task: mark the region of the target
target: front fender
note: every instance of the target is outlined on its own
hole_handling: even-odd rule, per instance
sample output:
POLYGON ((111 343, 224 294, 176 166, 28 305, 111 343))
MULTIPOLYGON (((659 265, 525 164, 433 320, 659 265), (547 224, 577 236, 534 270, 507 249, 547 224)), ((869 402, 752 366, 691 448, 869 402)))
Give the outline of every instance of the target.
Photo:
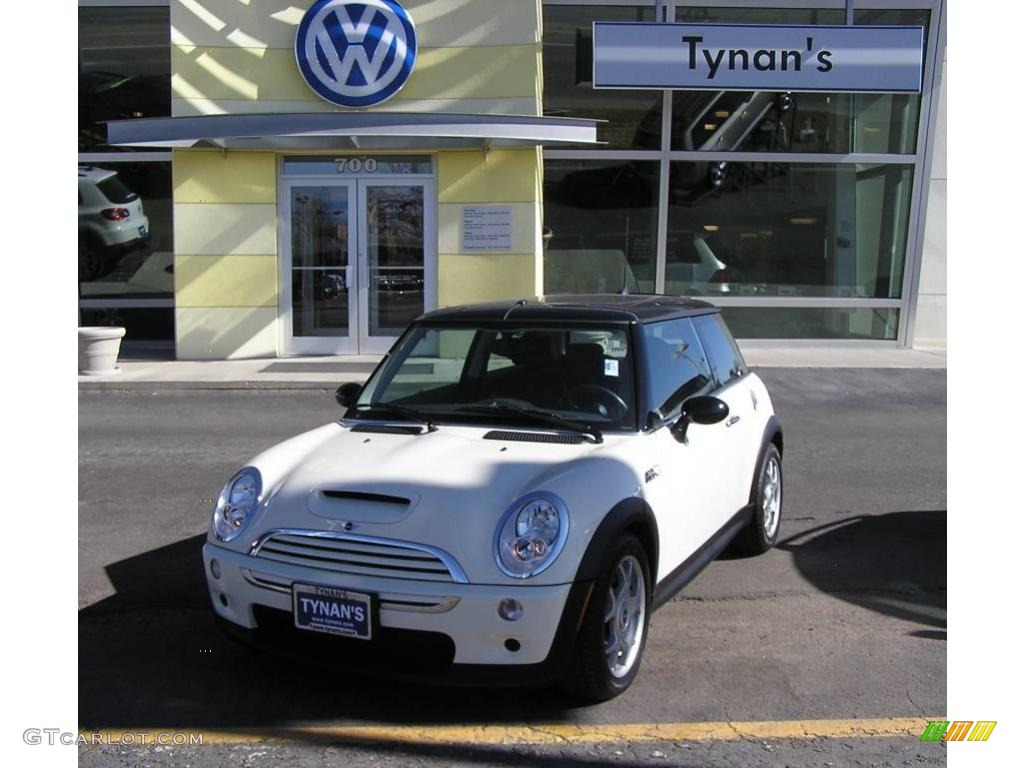
POLYGON ((653 511, 644 499, 637 497, 630 497, 620 501, 607 513, 592 537, 580 562, 575 578, 577 582, 597 579, 604 565, 605 554, 616 540, 627 530, 634 530, 647 551, 650 573, 657 574, 659 542, 657 525, 653 511))
MULTIPOLYGON (((263 499, 245 527, 245 531, 258 531, 263 529, 263 519, 274 496, 287 476, 302 459, 318 446, 337 432, 340 428, 336 421, 301 434, 277 444, 255 456, 252 460, 241 466, 250 466, 256 468, 260 473, 263 485, 263 499)), ((229 542, 222 541, 215 536, 211 526, 208 530, 208 541, 216 546, 240 552, 248 551, 253 538, 244 532, 229 542)), ((225 482, 230 478, 224 478, 225 482)))
POLYGON ((570 533, 565 549, 553 565, 535 579, 538 584, 571 583, 587 576, 595 567, 590 565, 581 572, 582 562, 594 560, 592 552, 596 548, 602 552, 616 531, 625 529, 615 525, 629 509, 630 524, 638 521, 632 516, 636 509, 643 509, 653 525, 653 515, 638 493, 642 483, 635 468, 623 457, 610 453, 581 458, 558 466, 555 470, 538 476, 523 493, 536 490, 554 493, 566 503, 570 518, 570 533))

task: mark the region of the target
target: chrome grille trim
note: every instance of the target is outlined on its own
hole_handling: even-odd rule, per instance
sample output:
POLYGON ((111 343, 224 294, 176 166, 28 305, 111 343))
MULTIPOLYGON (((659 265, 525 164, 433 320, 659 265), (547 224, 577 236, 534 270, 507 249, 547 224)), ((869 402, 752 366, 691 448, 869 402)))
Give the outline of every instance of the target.
MULTIPOLYGON (((455 596, 433 596, 390 593, 378 593, 381 609, 387 610, 428 613, 441 613, 449 611, 459 603, 460 598, 455 596)), ((241 572, 245 580, 256 587, 290 595, 292 590, 290 581, 279 581, 266 574, 253 572, 247 568, 242 568, 241 572)))
POLYGON ((287 564, 366 576, 379 576, 389 578, 469 583, 467 576, 456 560, 444 550, 421 543, 348 533, 281 528, 267 531, 252 543, 249 555, 287 564))

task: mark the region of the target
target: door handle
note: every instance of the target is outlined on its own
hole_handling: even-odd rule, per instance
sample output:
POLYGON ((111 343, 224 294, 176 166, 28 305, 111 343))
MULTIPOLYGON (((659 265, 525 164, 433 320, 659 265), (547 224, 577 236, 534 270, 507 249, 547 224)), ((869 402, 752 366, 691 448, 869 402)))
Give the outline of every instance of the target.
POLYGON ((726 427, 730 427, 739 422, 741 417, 737 415, 734 415, 726 421, 726 427))

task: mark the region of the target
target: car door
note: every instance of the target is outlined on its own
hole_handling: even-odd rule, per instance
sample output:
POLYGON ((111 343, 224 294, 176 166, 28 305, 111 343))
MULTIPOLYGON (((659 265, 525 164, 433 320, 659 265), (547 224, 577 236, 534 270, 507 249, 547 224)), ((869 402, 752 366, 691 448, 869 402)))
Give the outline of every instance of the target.
POLYGON ((689 425, 686 442, 679 442, 668 427, 678 419, 682 404, 691 397, 710 393, 716 386, 712 369, 691 320, 682 318, 644 325, 646 397, 657 421, 664 425, 649 432, 642 438, 645 444, 643 495, 654 512, 658 523, 660 556, 657 579, 662 580, 706 542, 724 523, 724 485, 732 485, 733 469, 728 463, 730 436, 725 425, 689 425))
POLYGON ((693 322, 710 364, 717 387, 711 394, 727 403, 730 412, 724 421, 708 428, 718 430, 722 437, 719 473, 723 481, 718 491, 721 506, 720 525, 724 523, 749 502, 749 495, 760 437, 756 415, 756 396, 751 385, 752 378, 737 346, 720 315, 716 313, 695 317, 693 322))

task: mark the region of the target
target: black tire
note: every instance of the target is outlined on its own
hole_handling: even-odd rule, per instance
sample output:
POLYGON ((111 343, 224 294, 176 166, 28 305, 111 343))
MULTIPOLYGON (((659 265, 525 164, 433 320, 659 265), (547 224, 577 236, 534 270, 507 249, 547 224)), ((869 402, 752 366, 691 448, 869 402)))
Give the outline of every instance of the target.
POLYGON ((740 553, 752 555, 762 554, 772 548, 778 541, 783 508, 784 488, 781 455, 773 442, 766 449, 755 475, 756 481, 753 501, 753 512, 751 522, 736 537, 733 548, 740 553), (770 512, 773 505, 766 503, 766 490, 772 486, 768 481, 774 468, 777 478, 777 507, 775 513, 770 512), (775 515, 770 525, 770 515, 775 515))
MULTIPOLYGON (((616 540, 606 556, 583 618, 568 672, 562 682, 561 687, 576 703, 589 704, 607 701, 623 693, 632 683, 639 669, 647 637, 652 595, 650 568, 647 554, 639 540, 630 533, 616 540), (613 673, 605 648, 609 633, 605 618, 612 605, 612 589, 623 582, 620 566, 631 568, 631 573, 638 573, 643 585, 642 616, 628 624, 629 634, 634 626, 639 632, 639 637, 635 636, 628 655, 618 654, 617 658, 622 659, 624 670, 613 673)), ((635 599, 639 597, 636 590, 629 586, 626 593, 635 599)), ((635 587, 640 583, 633 579, 635 587)))

